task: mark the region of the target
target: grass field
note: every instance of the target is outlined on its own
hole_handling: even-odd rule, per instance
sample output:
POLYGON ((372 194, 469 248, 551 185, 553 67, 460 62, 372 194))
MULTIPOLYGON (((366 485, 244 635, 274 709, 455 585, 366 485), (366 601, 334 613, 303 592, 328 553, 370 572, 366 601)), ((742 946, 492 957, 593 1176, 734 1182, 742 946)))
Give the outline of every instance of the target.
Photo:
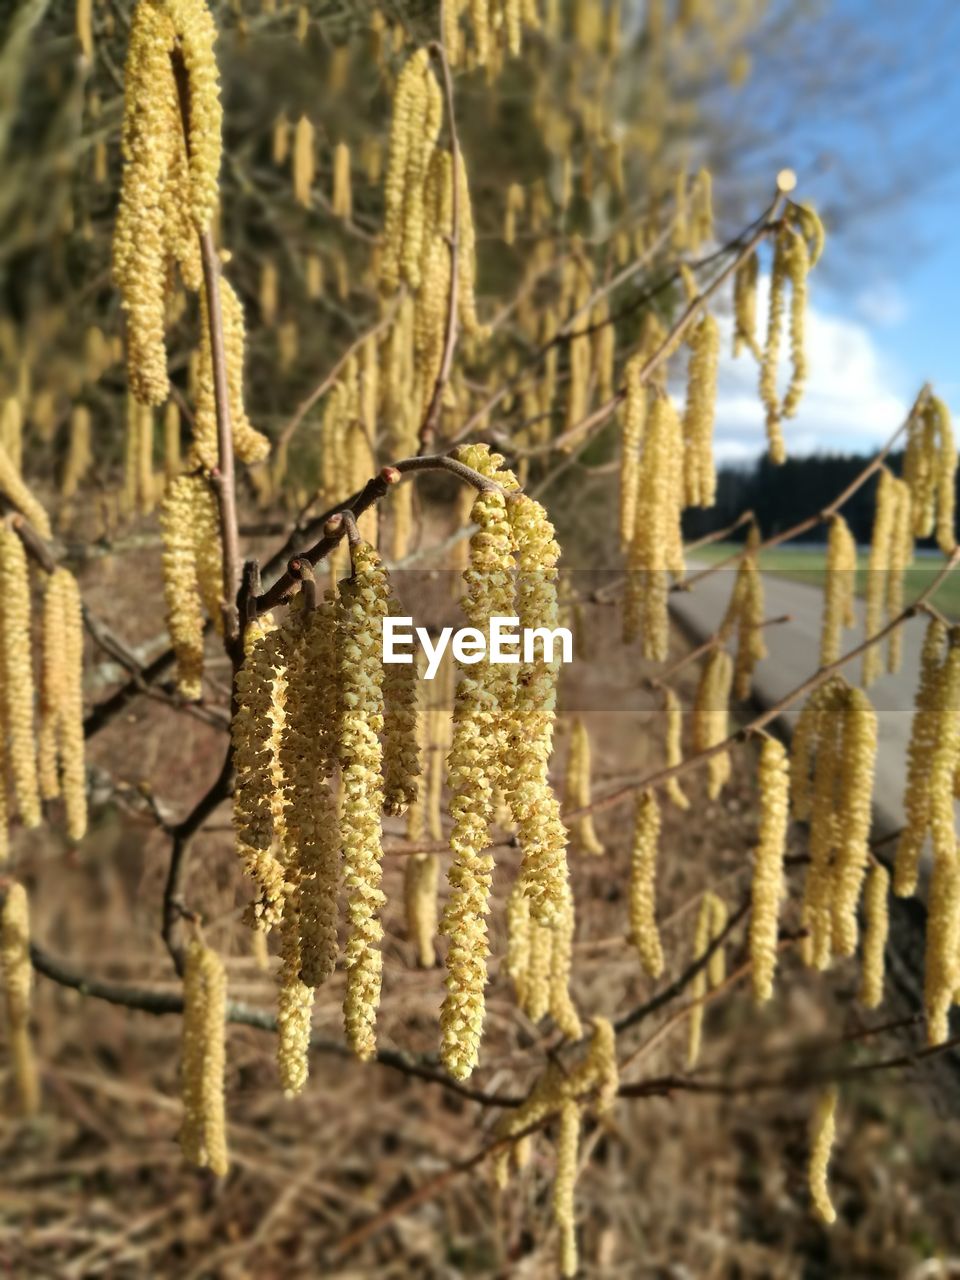
MULTIPOLYGON (((760 559, 762 570, 775 576, 816 586, 823 586, 826 563, 826 548, 817 546, 783 546, 762 553, 760 559)), ((908 570, 905 588, 905 601, 910 602, 926 587, 943 565, 939 555, 919 557, 916 563, 908 570)), ((951 619, 960 619, 960 567, 946 579, 933 598, 933 602, 951 619)), ((741 548, 736 544, 721 542, 696 550, 693 558, 706 563, 714 563, 737 552, 741 548)), ((867 552, 861 551, 858 556, 857 595, 864 596, 866 588, 867 552)))

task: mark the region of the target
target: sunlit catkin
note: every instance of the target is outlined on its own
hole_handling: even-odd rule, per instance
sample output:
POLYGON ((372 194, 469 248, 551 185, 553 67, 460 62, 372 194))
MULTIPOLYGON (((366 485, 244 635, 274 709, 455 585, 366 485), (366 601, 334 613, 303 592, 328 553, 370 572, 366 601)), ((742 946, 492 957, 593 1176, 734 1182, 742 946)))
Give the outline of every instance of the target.
POLYGON ((915 700, 910 739, 907 756, 907 772, 904 796, 905 821, 898 840, 894 868, 894 893, 899 896, 911 896, 916 890, 921 852, 929 828, 930 814, 930 778, 932 758, 937 744, 940 715, 938 692, 947 634, 947 627, 940 619, 932 618, 927 625, 921 652, 920 671, 915 700))
POLYGON ((347 144, 341 141, 334 147, 333 166, 333 185, 331 207, 334 216, 349 220, 352 215, 352 194, 350 170, 351 166, 350 150, 347 144))
MULTIPOLYGON (((384 812, 393 816, 401 815, 417 799, 419 777, 421 770, 418 748, 418 686, 420 682, 416 662, 386 664, 383 685, 384 712, 383 753, 383 780, 384 812)), ((396 597, 390 597, 389 612, 396 617, 404 611, 396 597)))
POLYGON ((952 858, 955 848, 955 832, 953 780, 960 757, 960 628, 954 627, 949 631, 947 653, 938 677, 936 690, 937 718, 936 739, 930 758, 929 781, 929 826, 935 859, 952 858))
POLYGON ((38 770, 41 793, 45 799, 63 794, 68 836, 79 841, 86 834, 87 816, 82 684, 83 672, 83 625, 81 599, 76 580, 67 569, 59 566, 48 579, 44 601, 43 660, 40 704, 41 718, 38 752, 38 770))
POLYGON ((877 1008, 883 1000, 885 951, 889 925, 889 913, 888 904, 890 881, 886 868, 877 861, 869 872, 864 898, 864 909, 866 924, 862 946, 861 979, 859 999, 866 1008, 877 1008))
POLYGON ((389 608, 388 583, 375 550, 363 542, 352 549, 353 577, 341 583, 338 613, 341 715, 338 748, 341 767, 341 829, 349 934, 345 954, 347 984, 344 1001, 344 1024, 349 1043, 359 1058, 370 1058, 375 1051, 375 1020, 380 998, 383 929, 378 915, 385 899, 381 886, 381 813, 383 808, 382 749, 379 737, 384 724, 383 667, 381 656, 381 627, 389 608))
POLYGON ((877 717, 867 697, 861 690, 851 688, 846 691, 842 732, 842 753, 839 784, 843 807, 839 814, 839 831, 832 876, 832 929, 834 954, 849 956, 855 953, 858 937, 857 909, 869 857, 869 839, 872 809, 873 781, 877 742, 877 717))
POLYGON ((789 811, 789 766, 786 750, 777 739, 765 738, 761 750, 758 771, 760 799, 760 820, 751 887, 751 908, 749 940, 754 998, 758 1004, 771 999, 778 954, 779 915, 784 882, 784 857, 789 811))
POLYGON ((226 976, 221 957, 198 940, 193 940, 186 949, 184 969, 184 1008, 181 1053, 181 1084, 184 1115, 180 1135, 180 1144, 186 1159, 222 1177, 228 1172, 224 1095, 226 976))
MULTIPOLYGON (((704 666, 698 686, 692 714, 693 747, 695 752, 711 750, 728 737, 728 710, 734 665, 730 656, 724 649, 716 648, 709 656, 704 666)), ((730 758, 727 749, 713 753, 707 761, 708 777, 708 796, 715 800, 730 776, 730 758)))
POLYGON ((938 544, 945 554, 950 554, 956 546, 954 518, 957 453, 949 411, 943 401, 929 394, 919 409, 915 408, 909 420, 903 467, 903 477, 911 492, 913 532, 918 537, 928 537, 935 532, 938 544))
POLYGON ((6 1008, 9 1047, 19 1113, 27 1116, 35 1114, 39 1107, 39 1086, 29 1026, 33 971, 30 955, 29 903, 25 888, 19 882, 12 882, 7 891, 0 917, 0 959, 6 1008))
POLYGON ((578 1267, 574 1207, 574 1199, 581 1120, 581 1104, 572 1098, 561 1105, 556 1150, 556 1169, 553 1196, 553 1207, 554 1219, 559 1232, 559 1260, 560 1274, 564 1277, 575 1277, 578 1267))
POLYGON ((34 682, 32 665, 30 589, 28 564, 22 541, 6 523, 0 526, 0 626, 2 630, 3 706, 8 738, 8 758, 22 823, 29 828, 40 826, 41 816, 36 760, 37 748, 34 727, 34 682))
MULTIPOLYGON (((477 664, 464 666, 456 692, 453 741, 448 760, 452 827, 450 841, 454 857, 449 873, 450 894, 440 928, 448 938, 446 994, 441 1011, 441 1055, 447 1070, 457 1078, 466 1078, 477 1064, 485 1010, 488 944, 486 923, 493 859, 483 851, 490 841, 494 789, 501 777, 500 695, 504 685, 501 672, 486 659, 477 664)), ((504 495, 498 490, 483 490, 474 502, 470 522, 478 527, 470 542, 470 564, 464 575, 466 590, 462 603, 469 624, 486 631, 493 616, 509 616, 513 601, 512 566, 512 539, 504 495)))
POLYGON ((292 158, 294 199, 302 206, 309 207, 311 203, 312 186, 315 174, 315 132, 313 124, 307 116, 302 115, 295 126, 292 158))
POLYGON ((927 1040, 930 1045, 942 1044, 949 1037, 949 1014, 960 980, 960 864, 954 851, 953 855, 935 857, 928 891, 926 940, 924 963, 924 1007, 927 1023, 927 1040))
MULTIPOLYGON (((564 794, 564 809, 574 810, 589 806, 591 794, 591 753, 589 735, 581 717, 576 717, 572 726, 567 761, 564 794)), ((573 819, 570 825, 571 836, 577 851, 597 857, 605 852, 595 832, 591 813, 587 813, 573 819)))
MULTIPOLYGON (((877 484, 870 550, 867 568, 865 617, 865 634, 872 637, 881 629, 887 595, 887 578, 890 571, 896 510, 896 480, 884 466, 880 471, 877 484)), ((883 664, 881 647, 875 643, 864 652, 862 671, 862 683, 867 687, 881 674, 883 664)))
POLYGON ((688 369, 687 397, 683 421, 684 453, 684 501, 687 506, 711 507, 716 497, 716 475, 713 456, 713 434, 716 404, 719 357, 719 328, 713 316, 706 312, 694 328, 690 339, 691 353, 688 369))
POLYGON ((857 554, 855 542, 845 520, 838 514, 831 518, 829 530, 820 653, 820 665, 825 666, 834 662, 840 657, 842 628, 852 626, 854 621, 853 605, 856 583, 857 554))
POLYGON ((163 539, 163 566, 167 624, 177 661, 177 680, 183 697, 194 699, 200 697, 203 668, 203 619, 198 586, 198 552, 195 527, 195 515, 204 496, 196 490, 209 488, 202 477, 181 475, 168 484, 161 504, 160 522, 163 539))
POLYGON ((659 808, 655 795, 648 790, 639 795, 635 811, 629 904, 631 937, 645 971, 650 977, 657 978, 663 973, 664 957, 656 919, 656 866, 661 822, 659 808))
POLYGON ((627 362, 624 372, 625 395, 620 422, 621 427, 620 494, 620 533, 622 549, 628 549, 634 538, 640 470, 640 453, 646 416, 646 391, 640 379, 643 361, 641 356, 636 356, 627 362))
POLYGON ((787 459, 781 424, 782 410, 778 394, 777 379, 780 346, 782 335, 785 287, 789 272, 789 238, 792 233, 786 232, 777 237, 770 280, 769 306, 766 337, 760 364, 760 398, 765 410, 768 451, 771 462, 781 464, 787 459))
MULTIPOLYGON (((714 985, 712 978, 715 957, 720 951, 719 947, 697 971, 691 989, 692 999, 695 1003, 691 1009, 688 1037, 687 1066, 692 1070, 698 1063, 701 1051, 704 1010, 708 988, 714 985)), ((694 963, 705 960, 716 935, 715 923, 718 918, 717 906, 720 900, 709 891, 702 895, 696 921, 692 958, 694 963)))
POLYGON ((17 466, 5 448, 0 443, 0 491, 9 501, 29 522, 42 537, 48 539, 53 536, 49 518, 41 503, 36 499, 21 477, 17 466))
POLYGON ((736 271, 734 279, 734 317, 733 356, 737 357, 745 345, 758 361, 763 357, 756 336, 756 304, 759 263, 757 254, 753 251, 736 271))
POLYGON ((808 1183, 810 1195, 815 1213, 825 1224, 830 1225, 836 1220, 836 1212, 830 1197, 827 1179, 829 1162, 835 1137, 835 1117, 839 1091, 834 1084, 826 1088, 818 1099, 810 1125, 810 1151, 808 1165, 808 1183))

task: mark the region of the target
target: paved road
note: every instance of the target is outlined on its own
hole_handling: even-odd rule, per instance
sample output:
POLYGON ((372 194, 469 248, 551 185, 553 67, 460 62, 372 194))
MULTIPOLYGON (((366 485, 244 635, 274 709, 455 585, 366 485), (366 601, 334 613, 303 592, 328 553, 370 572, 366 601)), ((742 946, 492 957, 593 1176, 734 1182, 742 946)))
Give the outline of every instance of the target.
MULTIPOLYGON (((914 695, 918 678, 920 650, 927 621, 916 617, 903 626, 903 664, 897 676, 884 675, 870 686, 869 693, 878 716, 878 752, 875 792, 875 835, 882 836, 901 827, 903 820, 902 797, 914 695)), ((819 588, 764 575, 766 617, 791 614, 792 622, 765 629, 769 657, 757 666, 754 677, 754 695, 762 707, 771 706, 808 677, 818 666, 823 596, 819 588)), ((722 570, 698 583, 689 593, 677 592, 672 596, 671 607, 676 618, 700 640, 713 632, 725 609, 733 583, 734 571, 722 570)), ((863 639, 862 602, 858 602, 858 625, 843 634, 842 651, 847 651, 863 639)), ((843 670, 850 682, 859 683, 862 662, 857 658, 843 670)), ((800 700, 783 715, 787 726, 792 726, 804 703, 800 700)))

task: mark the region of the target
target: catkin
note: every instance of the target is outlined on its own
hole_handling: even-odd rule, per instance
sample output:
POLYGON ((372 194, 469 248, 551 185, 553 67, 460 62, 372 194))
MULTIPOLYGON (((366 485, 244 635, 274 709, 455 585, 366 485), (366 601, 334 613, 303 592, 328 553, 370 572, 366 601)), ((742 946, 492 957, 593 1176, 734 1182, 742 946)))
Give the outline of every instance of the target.
POLYGON ((737 634, 737 648, 734 665, 733 692, 735 698, 744 699, 750 696, 753 674, 756 664, 768 655, 762 630, 764 618, 764 589, 757 558, 760 542, 759 530, 754 523, 748 535, 744 556, 741 560, 727 612, 719 630, 721 638, 726 639, 735 627, 737 634))
POLYGON ((760 798, 760 820, 751 887, 751 910, 749 940, 754 998, 758 1004, 771 999, 778 954, 778 923, 784 883, 784 858, 789 812, 789 765, 785 747, 774 738, 765 738, 761 750, 758 771, 760 798))
POLYGON ((302 115, 295 126, 292 162, 294 199, 301 205, 308 208, 311 203, 311 191, 315 173, 315 130, 313 124, 307 116, 302 115))
POLYGON ((21 819, 25 827, 32 828, 40 825, 41 815, 36 759, 36 742, 34 728, 34 682, 32 665, 30 589, 28 564, 22 541, 8 525, 0 526, 0 625, 3 635, 2 653, 3 661, 2 697, 8 742, 8 758, 21 819))
MULTIPOLYGON (((384 708, 383 773, 384 813, 395 816, 402 814, 416 800, 421 769, 418 748, 417 709, 419 677, 416 662, 386 664, 383 685, 384 708)), ((391 596, 388 612, 394 616, 402 615, 402 608, 396 597, 391 596)))
POLYGON ((783 319, 785 285, 788 278, 788 255, 789 242, 784 235, 779 235, 776 240, 770 280, 769 305, 766 337, 760 364, 760 399, 764 406, 769 458, 775 464, 781 464, 787 459, 781 424, 782 411, 777 390, 777 375, 783 319))
POLYGON ((911 414, 903 463, 903 477, 910 490, 911 498, 913 533, 918 537, 928 537, 935 532, 938 544, 945 554, 951 554, 956 545, 954 517, 957 451, 949 412, 942 400, 932 395, 926 398, 921 409, 911 414))
MULTIPOLYGON (((167 484, 161 505, 160 522, 163 539, 163 566, 167 624, 177 659, 177 680, 182 695, 190 700, 200 698, 203 669, 203 621, 200 592, 201 583, 212 592, 216 582, 216 594, 219 601, 220 575, 213 571, 220 554, 219 534, 216 525, 214 500, 207 481, 199 475, 181 475, 167 484), (216 535, 212 544, 210 534, 216 535)), ((213 616, 215 622, 221 621, 219 606, 213 616)))
POLYGON ((955 844, 955 832, 953 782, 960 756, 960 628, 950 628, 947 652, 938 677, 936 694, 937 716, 936 739, 930 758, 928 785, 929 789, 929 826, 935 858, 941 859, 953 856, 955 844))
POLYGON ((570 1099, 561 1104, 556 1155, 556 1170, 553 1197, 554 1220, 560 1233, 560 1272, 563 1277, 575 1277, 578 1267, 574 1211, 574 1193, 577 1171, 577 1163, 581 1122, 581 1107, 578 1101, 570 1099))
MULTIPOLYGON (((870 549, 867 570, 865 618, 865 632, 868 637, 876 634, 881 628, 887 596, 887 579, 891 570, 892 550, 897 502, 896 491, 897 481, 884 466, 880 471, 877 487, 870 549)), ((882 672, 882 654, 879 645, 875 644, 868 647, 864 654, 862 668, 862 683, 867 688, 882 672)))
POLYGON ((857 908, 868 861, 874 769, 877 741, 877 718, 866 695, 858 689, 848 689, 843 716, 843 752, 841 764, 840 789, 844 807, 840 817, 838 846, 836 850, 832 890, 833 946, 835 954, 849 956, 855 953, 858 936, 857 908))
POLYGON ((184 971, 184 1009, 181 1056, 182 1096, 184 1115, 179 1143, 186 1159, 222 1178, 228 1171, 224 1095, 226 975, 223 964, 218 955, 198 940, 193 940, 186 949, 184 971))
POLYGON ((808 1168, 808 1183, 812 1203, 817 1216, 829 1226, 836 1220, 836 1213, 830 1197, 827 1180, 829 1162, 835 1137, 835 1118, 838 1095, 837 1086, 828 1086, 818 1099, 811 1122, 810 1135, 810 1150, 808 1168))
POLYGON ((734 279, 734 311, 733 356, 738 357, 744 345, 758 361, 763 358, 756 336, 756 301, 759 266, 758 256, 754 250, 736 271, 734 279))
POLYGON ((333 216, 349 220, 352 216, 352 194, 350 170, 351 164, 349 145, 341 141, 334 147, 333 172, 333 187, 331 205, 333 216))
POLYGON ((834 663, 840 656, 842 628, 852 626, 854 621, 853 603, 855 594, 857 558, 856 544, 845 520, 838 514, 831 518, 828 539, 825 589, 820 651, 820 665, 825 666, 834 663))
MULTIPOLYGON (((692 715, 693 751, 698 752, 710 750, 728 737, 728 709, 733 673, 732 659, 726 651, 718 648, 713 651, 705 663, 697 689, 692 715)), ((712 754, 707 761, 708 777, 708 796, 715 800, 730 776, 730 758, 727 749, 712 754)))
MULTIPOLYGON (((591 755, 589 736, 585 725, 580 717, 576 717, 572 727, 568 754, 564 793, 564 809, 573 810, 590 806, 591 755)), ((571 835, 578 850, 582 853, 593 856, 601 856, 605 851, 594 830, 592 815, 587 813, 574 819, 570 827, 571 835)))
POLYGON ((683 421, 684 453, 684 499, 687 506, 711 507, 716 500, 716 475, 713 454, 713 434, 716 405, 719 358, 719 328, 713 316, 706 312, 694 329, 690 340, 691 354, 688 370, 687 398, 683 421))
MULTIPOLYGON (((887 575, 886 607, 888 620, 898 617, 903 609, 906 570, 913 561, 914 543, 911 521, 912 504, 909 489, 903 481, 897 480, 894 484, 895 499, 889 571, 887 575)), ((893 675, 899 670, 902 658, 902 628, 894 627, 888 636, 887 671, 893 675)))
POLYGON ((885 950, 889 924, 888 901, 890 881, 888 872, 882 864, 877 861, 870 870, 864 896, 864 906, 866 925, 863 941, 859 999, 864 1006, 871 1009, 878 1007, 882 1001, 884 982, 885 950))
POLYGON ((44 539, 52 538, 52 530, 49 518, 44 508, 31 492, 20 475, 19 468, 3 444, 0 444, 0 492, 29 522, 44 539))
POLYGON ((93 460, 91 448, 91 417, 89 409, 84 405, 76 405, 71 413, 70 422, 69 443, 60 486, 61 498, 68 499, 74 497, 79 486, 85 477, 93 460))
MULTIPOLYGON (((447 955, 447 991, 441 1011, 441 1054, 447 1070, 458 1079, 468 1076, 477 1063, 484 1016, 488 945, 486 923, 493 859, 482 852, 488 843, 493 811, 493 791, 500 779, 502 746, 499 725, 503 710, 498 696, 503 687, 502 672, 485 660, 464 668, 457 689, 454 713, 454 737, 448 760, 448 774, 451 791, 450 814, 453 824, 450 841, 454 857, 449 873, 450 894, 440 927, 450 943, 447 955)), ((470 542, 470 564, 464 575, 466 591, 462 604, 469 624, 485 631, 492 616, 510 616, 512 604, 512 540, 503 492, 487 489, 477 496, 470 519, 478 528, 470 542)))
POLYGON ((19 399, 15 396, 9 396, 3 402, 0 412, 0 446, 6 455, 6 462, 0 457, 0 488, 6 492, 4 485, 4 477, 12 472, 19 477, 22 471, 23 427, 23 415, 19 399))
POLYGON ((911 896, 916 890, 921 851, 929 828, 930 812, 930 778, 932 758, 937 744, 940 719, 939 686, 947 629, 941 620, 933 617, 928 623, 921 652, 920 672, 916 695, 907 760, 907 773, 904 796, 905 822, 898 841, 894 869, 894 892, 899 896, 911 896))
MULTIPOLYGON (((671 768, 680 764, 683 758, 682 749, 682 709, 676 693, 669 687, 664 690, 666 718, 665 747, 665 766, 671 768)), ((689 800, 683 791, 678 778, 670 776, 663 787, 668 798, 678 809, 685 810, 689 808, 689 800)))
POLYGON ((650 977, 657 978, 663 973, 664 956, 656 920, 656 865, 661 822, 659 808, 655 795, 648 790, 639 795, 636 805, 629 900, 631 937, 645 971, 650 977))
MULTIPOLYGON (((690 1012, 687 1061, 688 1069, 692 1070, 699 1060, 702 1043, 702 1035, 705 1000, 708 988, 720 985, 725 975, 725 963, 721 947, 716 947, 708 960, 696 973, 691 989, 691 995, 694 1002, 690 1012)), ((708 891, 702 895, 696 923, 692 959, 695 963, 706 957, 711 945, 726 926, 726 907, 716 895, 708 891)))
POLYGON ((48 799, 63 794, 68 836, 78 842, 87 832, 87 809, 82 685, 83 669, 83 624, 81 598, 75 578, 66 568, 58 567, 48 580, 44 603, 43 660, 40 704, 41 718, 38 752, 38 772, 41 795, 48 799))
POLYGON ((620 535, 622 548, 627 549, 632 545, 635 531, 640 467, 640 455, 647 409, 645 389, 640 379, 643 361, 641 357, 635 356, 627 364, 624 371, 625 387, 624 405, 621 414, 620 509, 620 535))
POLYGON ((927 921, 924 966, 924 1008, 927 1024, 927 1040, 930 1045, 943 1044, 949 1036, 949 1014, 960 980, 960 867, 955 849, 953 855, 935 858, 930 882, 927 905, 927 921))
POLYGON ((26 1116, 35 1114, 39 1107, 39 1086, 29 1026, 33 971, 30 955, 29 903, 25 887, 14 881, 8 888, 0 917, 0 957, 7 1016, 9 1046, 19 1111, 26 1116))
POLYGON ((347 984, 344 1002, 344 1021, 347 1037, 357 1057, 367 1059, 375 1053, 375 1020, 380 998, 382 956, 379 945, 384 932, 378 914, 386 900, 381 887, 381 812, 383 808, 382 747, 378 735, 382 732, 384 712, 381 643, 382 621, 389 609, 389 586, 375 550, 362 542, 353 551, 353 577, 341 583, 338 615, 341 717, 338 748, 341 767, 341 827, 349 934, 345 954, 347 984))

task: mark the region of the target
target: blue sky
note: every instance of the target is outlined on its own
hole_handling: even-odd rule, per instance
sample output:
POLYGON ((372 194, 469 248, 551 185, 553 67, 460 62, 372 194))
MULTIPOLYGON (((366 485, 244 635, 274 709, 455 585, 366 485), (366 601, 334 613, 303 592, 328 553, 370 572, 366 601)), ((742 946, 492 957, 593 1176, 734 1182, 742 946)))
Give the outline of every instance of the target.
MULTIPOLYGON (((772 173, 785 164, 797 169, 800 195, 821 208, 830 233, 823 262, 811 279, 810 398, 788 430, 797 452, 814 448, 867 450, 884 440, 899 411, 927 378, 960 416, 960 325, 955 297, 960 278, 960 4, 957 0, 796 0, 771 4, 769 18, 753 40, 755 73, 741 93, 717 90, 718 109, 731 138, 750 138, 745 154, 730 161, 761 203, 772 173)), ((757 451, 760 420, 746 405, 754 375, 724 362, 718 430, 721 456, 744 458, 757 451)))

